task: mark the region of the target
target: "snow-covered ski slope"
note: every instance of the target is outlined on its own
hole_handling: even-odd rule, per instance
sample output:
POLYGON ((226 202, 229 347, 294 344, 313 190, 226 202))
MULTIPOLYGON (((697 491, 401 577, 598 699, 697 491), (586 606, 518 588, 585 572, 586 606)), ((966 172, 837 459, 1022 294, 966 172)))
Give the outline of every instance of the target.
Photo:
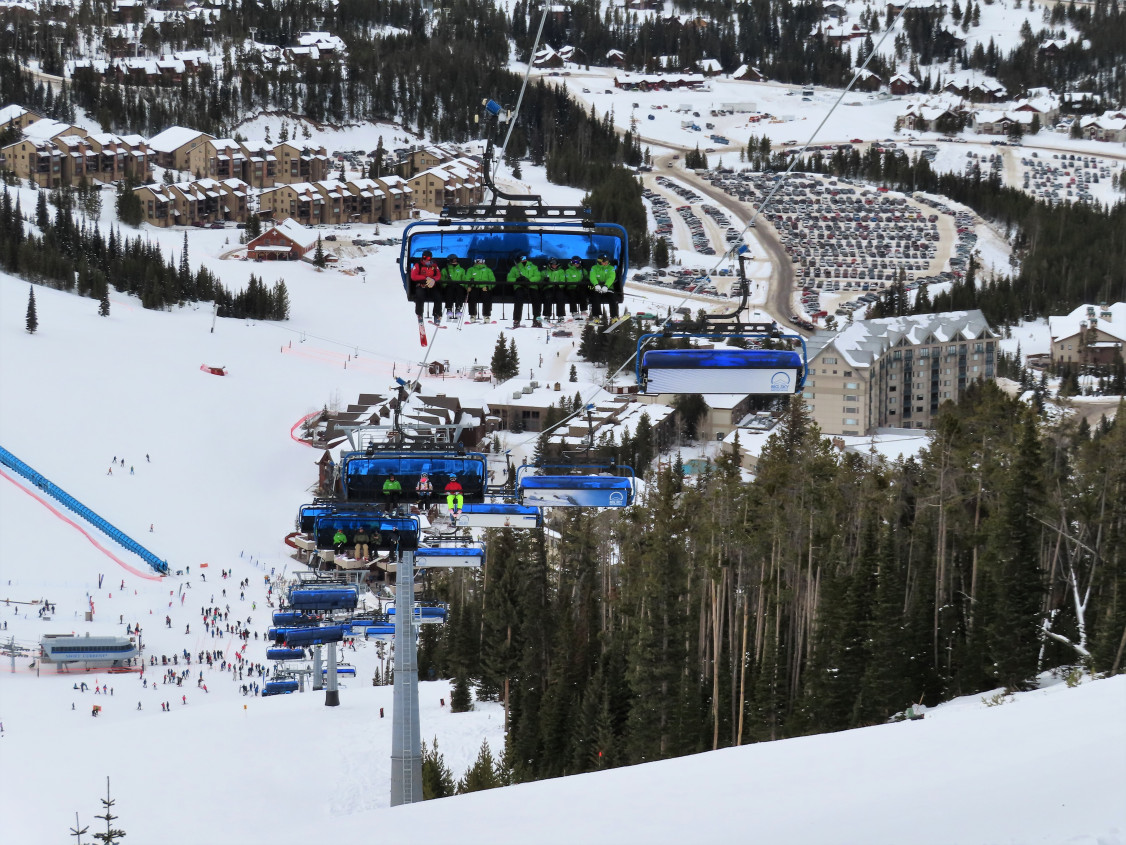
POLYGON ((1062 684, 1017 697, 1010 703, 988 708, 977 698, 959 700, 927 713, 924 720, 718 751, 680 759, 519 786, 380 813, 362 813, 339 822, 344 835, 375 828, 391 838, 418 830, 434 841, 474 843, 675 843, 734 842, 949 845, 953 843, 1061 843, 1111 845, 1126 842, 1126 722, 1126 678, 1119 677, 1069 690, 1062 684))

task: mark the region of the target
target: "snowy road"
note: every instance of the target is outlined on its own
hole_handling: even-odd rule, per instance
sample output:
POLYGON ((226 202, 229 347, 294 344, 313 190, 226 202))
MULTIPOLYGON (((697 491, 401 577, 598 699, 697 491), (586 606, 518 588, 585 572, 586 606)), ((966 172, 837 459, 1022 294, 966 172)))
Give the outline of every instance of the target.
MULTIPOLYGON (((760 216, 753 234, 762 248, 772 267, 764 310, 782 325, 795 328, 789 319, 792 309, 790 305, 794 287, 794 277, 793 266, 772 225, 765 218, 760 216)), ((713 202, 727 213, 737 228, 743 229, 750 220, 753 212, 747 205, 736 200, 691 171, 679 167, 671 174, 669 164, 676 164, 671 154, 654 157, 653 177, 660 175, 673 176, 713 202)))

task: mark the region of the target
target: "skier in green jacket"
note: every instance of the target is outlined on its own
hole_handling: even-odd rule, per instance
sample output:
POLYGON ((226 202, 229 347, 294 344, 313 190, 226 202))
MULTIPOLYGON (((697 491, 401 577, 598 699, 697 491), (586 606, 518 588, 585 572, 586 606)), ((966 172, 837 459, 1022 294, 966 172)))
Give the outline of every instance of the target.
POLYGON ((563 295, 568 303, 572 319, 576 319, 587 306, 586 274, 579 256, 573 256, 565 271, 565 283, 563 295))
POLYGON ((609 258, 604 252, 598 256, 596 264, 592 267, 589 274, 591 310, 592 317, 595 322, 600 322, 602 317, 602 301, 607 299, 609 306, 610 320, 615 321, 619 315, 618 303, 613 289, 616 279, 616 270, 609 262, 609 258))
POLYGON ((389 509, 394 509, 398 504, 398 500, 402 489, 401 484, 392 472, 383 483, 383 494, 387 499, 389 509))
POLYGON ((515 284, 514 305, 514 317, 513 328, 519 328, 521 321, 523 307, 526 302, 531 304, 534 328, 543 326, 540 319, 541 310, 540 285, 542 278, 539 268, 531 262, 526 254, 521 254, 506 277, 508 281, 515 284))
POLYGON ((442 296, 445 303, 445 311, 447 322, 455 317, 460 321, 463 305, 467 299, 468 287, 465 283, 467 275, 467 268, 462 265, 458 256, 450 254, 447 258, 446 266, 441 271, 442 296))
POLYGON ((551 257, 544 272, 547 283, 542 290, 543 312, 543 318, 549 322, 553 319, 552 309, 554 305, 556 322, 562 322, 565 310, 565 293, 566 271, 556 257, 551 257))
POLYGON ((466 278, 470 283, 470 292, 469 305, 471 322, 477 322, 481 313, 483 313, 482 322, 491 322, 492 296, 496 281, 495 275, 485 262, 485 258, 478 256, 472 265, 466 273, 466 278))
POLYGON ((343 529, 338 528, 333 537, 333 544, 336 554, 343 556, 347 543, 347 537, 343 529))

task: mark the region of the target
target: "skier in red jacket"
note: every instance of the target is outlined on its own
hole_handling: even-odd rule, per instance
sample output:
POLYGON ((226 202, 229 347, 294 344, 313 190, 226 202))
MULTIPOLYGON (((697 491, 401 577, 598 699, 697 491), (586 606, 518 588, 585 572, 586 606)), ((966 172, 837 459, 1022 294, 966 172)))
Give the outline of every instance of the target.
POLYGON ((454 475, 445 486, 444 490, 447 495, 447 504, 451 514, 460 514, 463 504, 463 500, 462 487, 454 475))
POLYGON ((425 301, 433 302, 432 310, 433 318, 436 325, 441 322, 441 292, 438 286, 441 275, 440 269, 433 260, 431 250, 424 250, 419 261, 412 266, 410 273, 410 279, 415 283, 414 294, 416 315, 420 324, 424 321, 423 311, 425 301))

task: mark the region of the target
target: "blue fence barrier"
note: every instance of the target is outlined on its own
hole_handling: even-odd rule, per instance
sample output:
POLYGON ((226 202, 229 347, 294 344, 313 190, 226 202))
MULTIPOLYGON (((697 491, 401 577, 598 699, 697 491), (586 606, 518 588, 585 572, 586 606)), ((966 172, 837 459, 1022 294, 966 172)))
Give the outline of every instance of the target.
POLYGON ((48 494, 126 549, 141 557, 153 569, 160 574, 169 575, 168 563, 146 549, 130 537, 67 493, 0 446, 0 463, 14 471, 39 489, 48 494))

